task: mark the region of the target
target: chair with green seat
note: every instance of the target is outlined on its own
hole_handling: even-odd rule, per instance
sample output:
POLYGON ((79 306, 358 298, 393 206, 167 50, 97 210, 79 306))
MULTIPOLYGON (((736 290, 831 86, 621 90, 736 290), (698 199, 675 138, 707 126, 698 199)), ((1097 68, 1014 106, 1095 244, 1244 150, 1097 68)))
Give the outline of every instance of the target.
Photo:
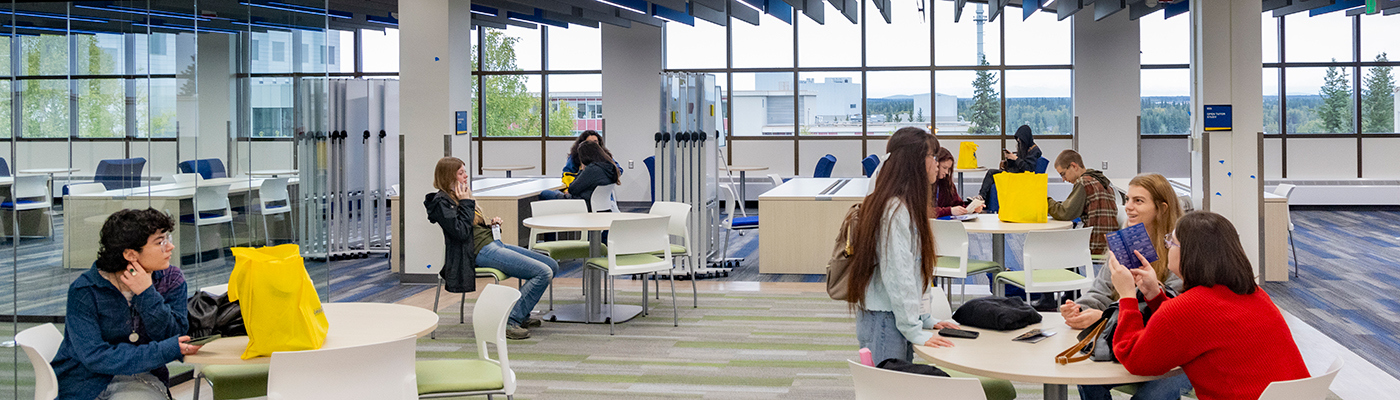
MULTIPOLYGON (((509 278, 504 272, 497 269, 485 267, 477 266, 474 271, 475 273, 474 278, 492 278, 497 285, 501 281, 509 278)), ((438 308, 441 292, 445 288, 446 280, 438 276, 438 284, 435 290, 434 304, 433 309, 435 313, 438 308)), ((465 323, 465 292, 462 292, 459 304, 459 324, 465 323)), ((430 333, 430 338, 435 339, 436 330, 430 333)), ((551 295, 551 305, 552 303, 552 293, 551 295)))
MULTIPOLYGON (((674 261, 684 261, 687 269, 691 275, 693 298, 693 308, 698 308, 698 290, 695 283, 697 271, 692 259, 688 256, 688 247, 691 243, 687 222, 690 215, 691 208, 690 204, 675 202, 654 202, 649 212, 650 215, 659 215, 669 217, 667 232, 669 240, 679 239, 681 244, 676 244, 672 242, 670 251, 674 261)), ((655 280, 656 295, 659 300, 659 280, 655 280)), ((661 255, 661 252, 654 252, 653 255, 661 255)), ((675 268, 673 263, 673 274, 675 268)))
MULTIPOLYGON (((670 218, 665 215, 645 218, 626 220, 614 220, 610 225, 610 234, 608 240, 609 251, 606 257, 589 258, 585 263, 585 268, 605 269, 608 276, 608 293, 604 293, 605 297, 614 300, 609 302, 609 315, 615 315, 613 308, 615 301, 615 277, 619 275, 645 275, 670 270, 672 266, 671 246, 667 230, 670 218), (661 256, 652 255, 658 251, 662 252, 661 256)), ((674 275, 670 278, 673 303, 673 326, 678 326, 678 322, 674 284, 674 275)), ((647 285, 642 284, 643 315, 647 315, 648 300, 647 285)), ((615 319, 609 318, 609 329, 610 335, 614 333, 615 319)))
POLYGON ((1086 290, 1091 287, 1095 276, 1090 255, 1089 242, 1092 228, 1028 232, 1023 252, 1024 271, 1007 271, 996 274, 998 296, 1003 295, 1006 283, 1024 288, 1028 302, 1031 293, 1041 293, 1086 290), (1084 268, 1086 274, 1082 275, 1073 269, 1084 268))
POLYGON ((211 365, 203 366, 196 375, 195 386, 195 395, 198 396, 200 378, 208 380, 213 392, 213 400, 225 400, 255 398, 267 396, 267 391, 269 364, 250 364, 248 365, 211 365))
MULTIPOLYGON (((576 259, 585 259, 590 257, 590 244, 584 231, 559 231, 531 228, 527 248, 538 253, 543 254, 557 261, 576 259), (579 239, 544 241, 540 241, 543 235, 553 233, 567 233, 577 232, 579 239)), ((580 214, 589 212, 587 204, 583 199, 560 199, 552 200, 535 201, 530 203, 532 216, 536 217, 561 214, 580 214)), ((549 310, 553 310, 553 285, 549 285, 549 310)), ((606 252, 606 247, 602 247, 602 251, 606 252)))
POLYGON ((415 363, 419 399, 467 396, 473 396, 502 394, 511 400, 516 389, 515 374, 510 367, 505 330, 509 314, 521 296, 520 291, 502 285, 490 284, 485 287, 474 307, 473 328, 477 346, 478 359, 462 360, 420 360, 415 363), (495 344, 498 359, 491 359, 487 343, 495 344))
POLYGON ((960 303, 965 302, 967 277, 987 273, 1001 272, 1004 268, 994 261, 976 260, 969 258, 969 237, 962 222, 951 220, 932 220, 931 229, 934 237, 938 260, 934 273, 935 277, 942 278, 946 283, 946 298, 951 299, 951 284, 953 279, 962 279, 960 303))

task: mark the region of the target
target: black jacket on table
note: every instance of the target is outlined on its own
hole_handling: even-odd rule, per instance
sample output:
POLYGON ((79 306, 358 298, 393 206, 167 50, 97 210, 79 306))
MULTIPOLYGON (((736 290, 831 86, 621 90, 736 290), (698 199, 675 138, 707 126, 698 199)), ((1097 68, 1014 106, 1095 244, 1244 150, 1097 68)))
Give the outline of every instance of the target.
POLYGON ((474 259, 476 255, 473 234, 476 203, 471 199, 463 199, 455 203, 447 193, 439 191, 426 195, 424 203, 430 221, 440 226, 444 235, 445 249, 444 264, 439 273, 445 281, 445 290, 456 294, 476 291, 474 259))
POLYGON ((568 187, 568 193, 575 198, 582 199, 588 204, 592 210, 591 199, 594 191, 597 187, 616 183, 620 175, 617 167, 613 164, 595 161, 589 164, 580 172, 578 176, 568 187))

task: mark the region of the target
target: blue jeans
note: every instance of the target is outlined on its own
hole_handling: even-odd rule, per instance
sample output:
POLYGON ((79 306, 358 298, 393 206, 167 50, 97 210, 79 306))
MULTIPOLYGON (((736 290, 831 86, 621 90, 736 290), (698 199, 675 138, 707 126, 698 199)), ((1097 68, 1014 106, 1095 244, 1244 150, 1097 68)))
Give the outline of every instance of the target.
POLYGON ((912 345, 902 334, 895 325, 895 317, 892 312, 861 310, 857 312, 856 322, 858 343, 863 348, 868 348, 872 354, 872 359, 876 365, 887 359, 896 358, 909 362, 913 362, 913 350, 912 345))
POLYGON ((498 269, 508 276, 526 280, 520 290, 522 294, 510 316, 510 325, 522 326, 548 287, 559 267, 556 261, 546 256, 518 246, 508 245, 496 240, 482 248, 476 257, 476 266, 498 269))
POLYGON ((120 375, 114 376, 106 389, 96 398, 100 400, 163 400, 168 399, 166 385, 149 372, 132 375, 120 375))
MULTIPOLYGON (((1136 392, 1133 396, 1132 400, 1173 400, 1180 399, 1183 394, 1188 392, 1193 388, 1186 374, 1180 374, 1175 376, 1142 383, 1138 385, 1136 392)), ((1110 389, 1122 385, 1081 385, 1078 389, 1082 400, 1111 400, 1110 389)))
POLYGON ((542 200, 571 199, 569 198, 573 198, 567 194, 563 192, 555 190, 544 190, 539 194, 539 198, 542 200))

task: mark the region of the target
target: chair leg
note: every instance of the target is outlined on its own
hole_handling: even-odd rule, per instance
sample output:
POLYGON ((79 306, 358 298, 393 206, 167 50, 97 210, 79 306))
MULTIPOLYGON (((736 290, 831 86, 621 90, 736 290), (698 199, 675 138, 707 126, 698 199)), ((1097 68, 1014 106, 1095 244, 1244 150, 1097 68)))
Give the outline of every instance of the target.
POLYGON ((464 324, 465 322, 464 318, 465 304, 465 293, 462 293, 459 304, 459 324, 464 324))
POLYGON ((673 303, 673 326, 678 328, 678 310, 676 302, 676 297, 674 283, 674 275, 670 275, 670 284, 673 303))
POLYGON ((692 258, 686 258, 685 263, 691 277, 693 300, 693 308, 698 308, 698 291, 696 281, 696 271, 692 262, 692 258))
POLYGON ((553 286, 552 280, 548 288, 549 290, 549 311, 553 311, 553 286))
MULTIPOLYGON (((614 304, 610 302, 609 305, 609 334, 614 336, 615 332, 614 330, 615 322, 615 309, 614 304)), ((608 290, 609 294, 615 289, 615 280, 608 290)), ((614 279, 611 275, 606 280, 612 280, 614 279)))
POLYGON ((648 288, 648 285, 646 285, 646 281, 648 274, 645 273, 641 275, 643 280, 642 291, 643 289, 643 311, 642 316, 649 316, 649 297, 647 292, 648 288))
POLYGON ((196 373, 194 378, 193 399, 198 400, 200 399, 201 383, 203 376, 202 374, 196 373))
POLYGON ((261 219, 262 219, 265 237, 265 246, 269 246, 272 244, 270 240, 270 233, 268 229, 268 225, 267 221, 268 215, 263 214, 261 219))
POLYGON ((1290 230, 1289 234, 1289 238, 1290 248, 1292 253, 1293 263, 1293 274, 1296 279, 1299 275, 1298 273, 1299 269, 1300 261, 1296 254, 1296 247, 1294 244, 1292 232, 1290 230))
MULTIPOLYGON (((655 295, 655 299, 659 300, 659 274, 654 274, 653 279, 655 283, 655 290, 654 288, 655 295)), ((674 270, 674 259, 673 262, 673 269, 671 270, 674 270)))
MULTIPOLYGON (((443 285, 441 284, 435 286, 434 306, 432 311, 436 314, 438 311, 439 302, 442 289, 443 285)), ((430 339, 435 339, 436 329, 430 333, 430 339)), ((439 282, 445 282, 440 277, 439 282)))

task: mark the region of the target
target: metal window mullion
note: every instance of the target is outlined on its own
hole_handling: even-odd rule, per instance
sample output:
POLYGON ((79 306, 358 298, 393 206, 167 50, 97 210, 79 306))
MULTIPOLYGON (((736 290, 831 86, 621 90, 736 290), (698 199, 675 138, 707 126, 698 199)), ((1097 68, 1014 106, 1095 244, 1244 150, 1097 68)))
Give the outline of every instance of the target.
POLYGON ((1279 90, 1276 95, 1279 100, 1280 124, 1280 130, 1279 134, 1281 146, 1280 163, 1281 161, 1281 178, 1286 180, 1288 169, 1287 147, 1288 137, 1288 123, 1286 87, 1286 67, 1287 63, 1286 54, 1286 46, 1285 23, 1284 18, 1275 18, 1276 20, 1278 42, 1277 49, 1279 56, 1278 60, 1280 64, 1278 68, 1279 90))
POLYGON ((1353 79, 1354 85, 1353 96, 1355 105, 1353 114, 1354 126, 1353 130, 1356 136, 1357 179, 1362 178, 1363 170, 1363 160, 1362 137, 1363 128, 1361 86, 1361 58, 1360 45, 1361 39, 1360 20, 1361 14, 1352 17, 1353 39, 1353 79))
MULTIPOLYGON (((69 34, 67 37, 68 47, 68 70, 66 76, 67 85, 69 90, 69 137, 74 138, 79 137, 79 128, 80 122, 78 109, 79 105, 78 84, 72 77, 78 66, 77 57, 77 36, 69 34)), ((71 26, 71 20, 66 22, 71 26)))

